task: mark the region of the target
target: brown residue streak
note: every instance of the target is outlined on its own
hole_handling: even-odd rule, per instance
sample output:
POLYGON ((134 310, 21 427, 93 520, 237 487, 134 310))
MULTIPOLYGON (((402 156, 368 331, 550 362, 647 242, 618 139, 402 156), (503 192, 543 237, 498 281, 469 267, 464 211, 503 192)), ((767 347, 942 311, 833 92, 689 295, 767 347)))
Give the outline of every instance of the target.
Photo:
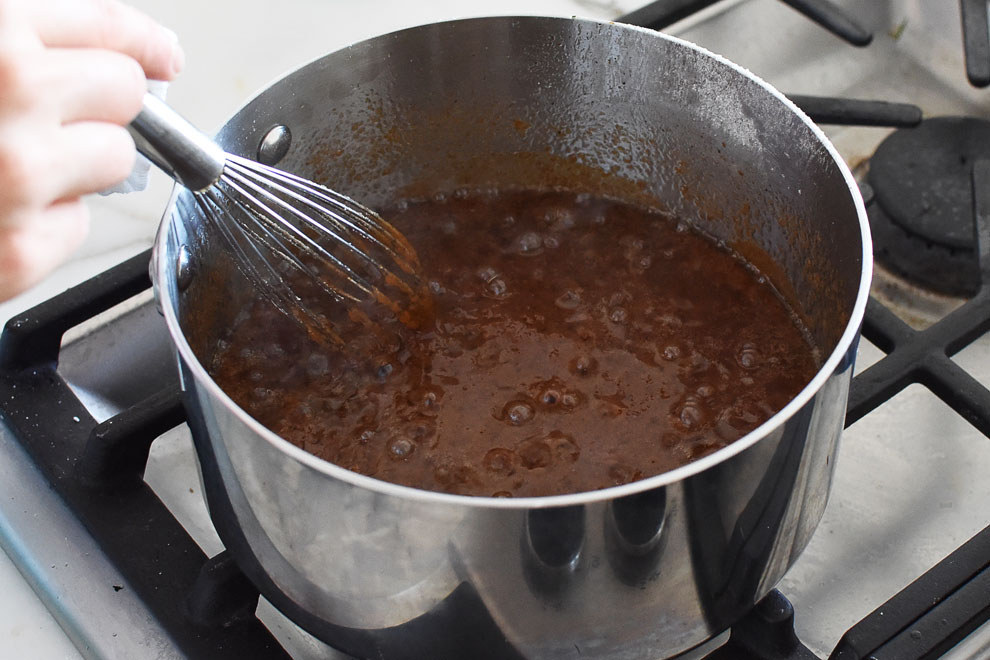
MULTIPOLYGON (((664 210, 664 206, 648 191, 646 182, 631 180, 583 162, 580 154, 564 157, 545 152, 522 152, 518 153, 490 154, 475 158, 461 158, 457 182, 453 187, 480 189, 497 183, 500 189, 519 189, 532 188, 536 181, 543 188, 578 191, 594 190, 599 195, 623 200, 658 210, 664 210)), ((399 191, 399 197, 409 199, 426 199, 438 191, 438 186, 435 180, 420 180, 409 184, 399 191)))
POLYGON ((531 126, 530 123, 521 119, 513 119, 513 125, 515 129, 520 135, 520 136, 524 136, 531 126))

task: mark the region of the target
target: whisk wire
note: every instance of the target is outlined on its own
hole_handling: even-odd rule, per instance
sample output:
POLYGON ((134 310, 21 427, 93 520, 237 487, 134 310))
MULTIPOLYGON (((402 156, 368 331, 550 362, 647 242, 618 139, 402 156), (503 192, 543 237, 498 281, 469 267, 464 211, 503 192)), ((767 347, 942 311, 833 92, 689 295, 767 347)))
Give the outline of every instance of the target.
POLYGON ((411 328, 429 318, 431 305, 428 293, 418 275, 419 265, 415 253, 404 237, 376 214, 347 197, 301 177, 228 153, 159 99, 146 94, 141 112, 128 125, 139 150, 192 194, 181 204, 203 218, 203 225, 229 253, 237 270, 280 311, 300 321, 309 332, 340 337, 332 331, 340 323, 368 336, 377 334, 372 318, 386 326, 396 320, 411 328))
MULTIPOLYGON (((363 267, 378 280, 381 275, 381 265, 372 256, 372 252, 383 254, 406 274, 414 274, 418 267, 415 254, 398 232, 385 230, 390 228, 385 222, 372 223, 373 214, 370 210, 358 211, 361 207, 351 200, 312 183, 273 169, 256 169, 250 160, 251 167, 246 167, 232 159, 230 170, 225 170, 224 178, 232 178, 247 186, 302 222, 302 226, 310 229, 318 236, 327 234, 334 239, 333 245, 349 248, 349 255, 364 263, 363 267)), ((324 246, 304 239, 305 246, 316 250, 324 258, 339 264, 340 260, 327 253, 324 246)), ((407 297, 415 294, 400 278, 388 284, 398 286, 407 297)), ((302 238, 298 228, 279 218, 296 238, 302 238)), ((363 285, 372 286, 365 278, 361 287, 367 294, 371 292, 363 285)), ((353 278, 359 277, 352 269, 348 275, 353 278)))
MULTIPOLYGON (((195 194, 196 202, 203 215, 219 233, 220 237, 234 254, 234 262, 248 280, 261 289, 267 300, 282 313, 296 320, 310 333, 315 331, 339 343, 343 341, 327 320, 315 314, 295 293, 280 271, 261 247, 266 241, 256 233, 249 231, 246 224, 229 222, 226 217, 230 212, 222 195, 213 189, 195 194)), ((272 245, 265 245, 282 259, 281 263, 291 268, 306 271, 305 265, 291 252, 273 249, 272 245)), ((326 292, 335 298, 340 299, 338 292, 324 286, 326 292)), ((234 207, 242 207, 236 201, 234 207)))
MULTIPOLYGON (((320 257, 329 263, 324 264, 332 273, 345 279, 367 295, 376 295, 376 289, 355 272, 352 268, 328 251, 325 247, 303 232, 270 206, 241 186, 239 182, 225 176, 223 182, 239 194, 242 200, 239 204, 244 211, 243 215, 253 229, 260 230, 264 235, 255 235, 272 249, 283 253, 290 258, 291 263, 309 276, 313 275, 310 269, 289 251, 285 249, 281 241, 289 243, 305 253, 310 253, 320 257), (278 231, 279 236, 274 235, 273 231, 278 231)), ((359 297, 340 289, 334 290, 337 294, 355 302, 360 301, 359 297)), ((332 238, 343 242, 343 238, 331 233, 332 238)), ((261 194, 266 192, 250 186, 261 194)), ((318 282, 322 282, 321 278, 313 278, 318 282)), ((324 283, 322 287, 331 290, 324 283)))
POLYGON ((287 172, 273 168, 233 155, 227 155, 230 168, 248 176, 279 181, 285 184, 284 192, 334 222, 344 223, 350 230, 357 232, 364 239, 372 242, 394 259, 400 259, 411 267, 415 267, 417 260, 415 253, 402 234, 386 223, 372 221, 367 211, 353 200, 335 191, 287 172), (316 199, 306 198, 307 194, 316 199))
POLYGON ((364 209, 348 198, 294 176, 232 156, 231 168, 226 169, 220 180, 231 187, 259 210, 259 217, 252 217, 260 224, 269 224, 259 219, 274 220, 281 237, 307 253, 322 258, 324 266, 359 289, 363 293, 384 304, 397 314, 400 310, 399 304, 383 293, 377 281, 397 290, 412 301, 421 293, 393 272, 385 270, 372 254, 382 252, 410 278, 414 280, 417 267, 415 253, 402 236, 383 221, 377 224, 371 220, 376 217, 371 210, 364 209), (343 249, 351 263, 328 250, 325 242, 343 249), (303 191, 335 205, 332 209, 306 196, 303 191), (287 218, 287 214, 301 222, 301 227, 287 218), (365 275, 359 274, 355 268, 358 261, 365 275), (288 186, 302 181, 302 189, 288 186), (402 254, 393 249, 392 245, 398 246, 402 254), (244 161, 249 167, 236 161, 244 161))
POLYGON ((213 190, 195 196, 197 203, 203 214, 217 231, 236 257, 234 263, 248 276, 249 280, 263 286, 269 296, 282 307, 296 302, 289 294, 289 288, 282 286, 286 283, 278 271, 258 245, 255 239, 250 236, 242 225, 225 221, 224 217, 227 213, 213 190), (258 263, 263 264, 264 268, 257 267, 258 263))

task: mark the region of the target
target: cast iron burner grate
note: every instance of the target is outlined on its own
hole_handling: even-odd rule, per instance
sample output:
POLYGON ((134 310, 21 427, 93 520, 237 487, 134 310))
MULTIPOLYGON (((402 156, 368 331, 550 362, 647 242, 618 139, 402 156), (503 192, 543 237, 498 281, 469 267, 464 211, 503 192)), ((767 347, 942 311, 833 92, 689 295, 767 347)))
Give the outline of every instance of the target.
POLYGON ((924 120, 915 128, 895 131, 882 142, 869 162, 868 180, 875 196, 867 208, 874 239, 874 251, 877 261, 893 273, 921 287, 951 296, 973 297, 980 288, 980 276, 975 255, 973 228, 974 224, 971 173, 973 163, 982 158, 990 158, 990 121, 966 117, 939 117, 924 120))

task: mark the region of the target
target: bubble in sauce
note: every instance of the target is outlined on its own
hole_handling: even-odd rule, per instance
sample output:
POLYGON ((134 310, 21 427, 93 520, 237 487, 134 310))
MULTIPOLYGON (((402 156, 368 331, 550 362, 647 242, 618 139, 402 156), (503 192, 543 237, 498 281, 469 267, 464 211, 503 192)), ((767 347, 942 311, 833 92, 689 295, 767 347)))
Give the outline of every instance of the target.
POLYGON ((706 415, 705 410, 699 399, 693 396, 687 396, 679 409, 675 410, 677 420, 683 428, 690 429, 694 429, 699 427, 704 423, 706 415))
POLYGON ((753 428, 762 420, 762 416, 747 401, 738 401, 731 407, 720 413, 719 419, 727 424, 741 434, 753 428))
POLYGON ((547 435, 545 442, 550 447, 553 461, 564 463, 576 461, 580 455, 580 449, 572 436, 558 431, 553 431, 547 435))
POLYGON ((615 307, 609 311, 609 318, 613 323, 620 324, 624 324, 628 319, 628 311, 623 307, 615 307))
POLYGON ((543 404, 552 406, 558 403, 561 397, 561 393, 555 389, 551 388, 544 391, 541 395, 540 399, 543 404))
POLYGON ((486 290, 489 295, 496 298, 504 298, 508 293, 508 288, 505 282, 502 278, 495 278, 487 283, 486 290))
POLYGON ((389 457, 394 460, 403 460, 412 454, 415 448, 415 443, 407 437, 401 436, 390 439, 387 445, 387 453, 389 457))
POLYGON ((757 368, 760 364, 761 360, 761 356, 756 346, 751 343, 744 343, 736 358, 737 363, 743 368, 749 370, 757 368))
POLYGON ((569 361, 569 370, 576 375, 583 376, 589 376, 596 372, 599 364, 595 358, 587 355, 580 355, 569 361))
POLYGON ((415 443, 428 446, 432 448, 436 442, 430 442, 431 439, 435 440, 435 430, 428 418, 421 418, 420 421, 409 424, 405 429, 405 436, 415 443))
POLYGON ((680 347, 676 345, 669 345, 664 348, 662 354, 664 359, 668 361, 674 361, 680 358, 682 354, 680 347))
POLYGON ((510 476, 515 472, 515 468, 518 458, 515 452, 506 448, 497 447, 488 451, 483 459, 483 463, 486 470, 495 474, 503 476, 510 476))
POLYGON ((511 424, 517 426, 525 424, 532 420, 535 415, 535 410, 533 406, 529 401, 523 400, 514 400, 507 403, 503 409, 503 418, 511 424))
POLYGON ((554 206, 545 212, 543 218, 546 224, 554 231, 561 231, 569 229, 573 227, 575 223, 574 213, 571 209, 564 206, 554 206))
POLYGON ((581 303, 581 296, 576 290, 567 290, 555 299, 555 305, 561 309, 570 310, 576 309, 581 303))
POLYGON ((619 240, 623 248, 623 257, 631 264, 635 265, 644 257, 643 252, 645 244, 641 238, 630 236, 626 236, 619 240))
POLYGON ((611 294, 608 298, 608 305, 613 307, 616 306, 620 306, 631 299, 631 296, 624 292, 618 291, 611 294))
POLYGON ((498 277, 498 271, 494 267, 490 266, 483 266, 477 270, 477 275, 480 280, 487 283, 497 277, 498 277))
POLYGON ((428 388, 424 388, 419 397, 419 404, 424 412, 435 412, 441 398, 441 394, 436 390, 428 388))
POLYGON ((385 382, 385 381, 392 372, 394 368, 390 363, 386 363, 378 367, 376 371, 376 379, 381 383, 385 382))
POLYGON ((529 469, 534 469, 547 467, 551 463, 552 455, 550 447, 541 439, 534 438, 525 441, 519 445, 516 452, 520 459, 523 466, 529 469))
POLYGON ((559 247, 560 243, 558 238, 553 236, 549 236, 543 239, 543 245, 550 249, 554 249, 559 247))
POLYGON ((520 254, 526 256, 534 256, 538 254, 542 251, 543 244, 543 240, 541 236, 535 232, 525 232, 516 240, 516 251, 520 254))

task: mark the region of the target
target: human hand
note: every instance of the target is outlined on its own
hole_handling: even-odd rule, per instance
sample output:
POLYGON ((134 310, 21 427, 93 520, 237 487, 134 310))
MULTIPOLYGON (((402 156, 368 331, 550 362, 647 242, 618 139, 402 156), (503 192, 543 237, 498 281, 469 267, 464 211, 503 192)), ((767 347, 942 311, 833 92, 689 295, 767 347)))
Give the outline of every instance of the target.
POLYGON ((147 79, 170 80, 181 70, 184 60, 174 34, 138 11, 115 0, 0 0, 0 225, 0 301, 8 299, 38 282, 80 245, 89 227, 89 213, 80 196, 102 190, 128 177, 136 154, 132 139, 124 127, 140 112, 147 79))

